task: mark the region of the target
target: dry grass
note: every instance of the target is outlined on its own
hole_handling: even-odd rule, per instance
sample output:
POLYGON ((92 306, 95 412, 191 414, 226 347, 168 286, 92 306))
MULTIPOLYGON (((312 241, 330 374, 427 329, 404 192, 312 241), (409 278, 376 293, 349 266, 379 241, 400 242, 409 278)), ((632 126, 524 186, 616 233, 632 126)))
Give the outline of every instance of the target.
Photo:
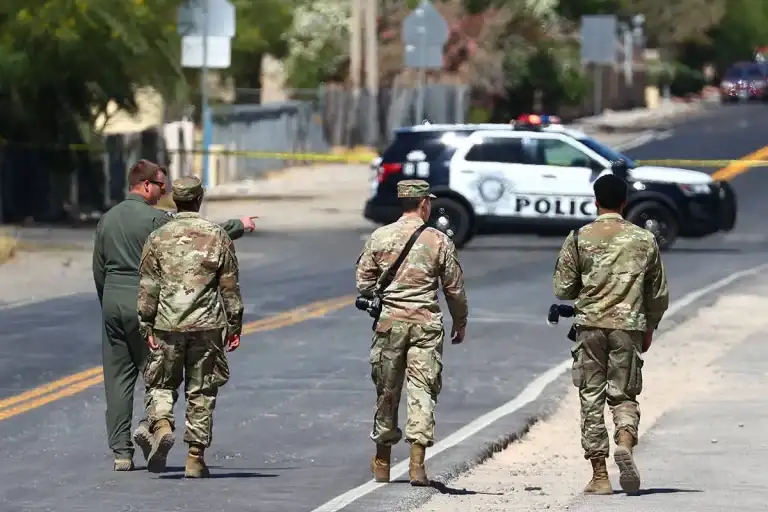
POLYGON ((17 240, 13 237, 0 233, 0 265, 12 259, 15 255, 18 250, 18 244, 17 240))

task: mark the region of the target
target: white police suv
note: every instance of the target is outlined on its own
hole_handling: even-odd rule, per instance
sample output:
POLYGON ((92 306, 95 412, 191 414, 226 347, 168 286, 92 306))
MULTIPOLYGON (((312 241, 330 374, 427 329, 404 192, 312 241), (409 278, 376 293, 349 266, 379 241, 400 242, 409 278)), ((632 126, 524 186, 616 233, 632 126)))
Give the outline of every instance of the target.
POLYGON ((428 223, 450 234, 458 247, 463 247, 485 226, 546 228, 551 227, 577 228, 593 220, 597 215, 592 187, 595 180, 605 172, 620 175, 628 181, 631 193, 624 218, 653 232, 662 250, 671 247, 678 237, 702 237, 720 231, 731 231, 735 225, 737 205, 733 190, 727 182, 716 181, 704 172, 675 168, 639 166, 631 159, 581 132, 566 128, 553 116, 526 115, 509 124, 419 125, 396 130, 394 141, 373 164, 372 194, 364 208, 364 217, 379 224, 391 223, 401 215, 396 188, 398 181, 417 178, 428 181, 437 199, 433 200, 433 216, 428 223))

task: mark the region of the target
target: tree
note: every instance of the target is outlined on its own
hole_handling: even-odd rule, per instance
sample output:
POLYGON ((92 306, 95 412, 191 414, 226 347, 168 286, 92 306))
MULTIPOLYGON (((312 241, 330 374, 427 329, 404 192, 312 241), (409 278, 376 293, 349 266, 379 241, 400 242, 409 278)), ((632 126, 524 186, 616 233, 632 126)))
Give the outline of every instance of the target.
POLYGON ((351 14, 349 0, 292 0, 293 20, 291 25, 285 32, 282 39, 286 46, 285 70, 287 83, 294 88, 313 88, 332 77, 336 77, 347 59, 349 34, 348 27, 351 14))

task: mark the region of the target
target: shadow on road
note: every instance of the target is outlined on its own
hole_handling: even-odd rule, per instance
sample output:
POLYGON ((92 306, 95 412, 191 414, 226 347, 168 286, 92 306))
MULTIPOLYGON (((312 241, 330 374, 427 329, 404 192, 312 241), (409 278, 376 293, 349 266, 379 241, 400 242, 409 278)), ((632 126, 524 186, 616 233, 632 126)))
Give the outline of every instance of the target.
POLYGON ((702 490, 694 489, 665 488, 664 488, 651 488, 647 489, 642 489, 636 492, 632 493, 625 493, 622 491, 614 491, 614 494, 626 494, 629 496, 639 496, 661 494, 688 493, 694 493, 703 492, 702 490))
POLYGON ((503 492, 481 492, 465 489, 459 489, 450 487, 440 482, 432 481, 430 486, 442 494, 451 495, 503 495, 503 492))
MULTIPOLYGON (((212 471, 211 472, 209 479, 236 478, 234 479, 249 478, 265 478, 276 477, 279 475, 273 474, 263 473, 244 471, 222 472, 221 473, 212 471)), ((158 477, 164 479, 185 479, 183 468, 180 473, 172 474, 164 474, 158 477)))

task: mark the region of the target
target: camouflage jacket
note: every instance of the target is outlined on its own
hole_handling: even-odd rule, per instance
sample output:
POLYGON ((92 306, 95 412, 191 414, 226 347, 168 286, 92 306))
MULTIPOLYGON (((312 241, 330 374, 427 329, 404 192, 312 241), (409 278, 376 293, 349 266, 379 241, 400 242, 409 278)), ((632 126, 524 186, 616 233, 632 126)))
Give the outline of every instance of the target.
MULTIPOLYGON (((467 322, 468 308, 463 273, 454 244, 447 235, 431 227, 423 231, 414 244, 388 288, 383 292, 381 320, 391 319, 423 324, 443 324, 437 293, 440 280, 455 328, 463 327, 467 322)), ((404 216, 395 222, 379 228, 373 232, 366 242, 357 263, 356 276, 357 289, 363 295, 371 297, 376 290, 380 279, 395 261, 413 232, 424 223, 421 219, 404 216)))
POLYGON ((198 331, 225 328, 228 335, 240 334, 242 327, 243 305, 238 281, 239 277, 238 263, 233 242, 222 227, 204 219, 194 212, 183 212, 176 215, 176 219, 153 231, 144 245, 139 269, 140 279, 137 303, 141 334, 145 338, 155 330, 172 331, 198 331))
POLYGON ((594 221, 579 230, 578 263, 577 267, 572 232, 565 240, 559 255, 554 272, 554 293, 561 300, 573 300, 576 311, 575 324, 603 328, 644 331, 649 328, 656 328, 668 307, 669 295, 665 272, 657 243, 652 233, 625 220, 617 213, 602 214, 594 221))

